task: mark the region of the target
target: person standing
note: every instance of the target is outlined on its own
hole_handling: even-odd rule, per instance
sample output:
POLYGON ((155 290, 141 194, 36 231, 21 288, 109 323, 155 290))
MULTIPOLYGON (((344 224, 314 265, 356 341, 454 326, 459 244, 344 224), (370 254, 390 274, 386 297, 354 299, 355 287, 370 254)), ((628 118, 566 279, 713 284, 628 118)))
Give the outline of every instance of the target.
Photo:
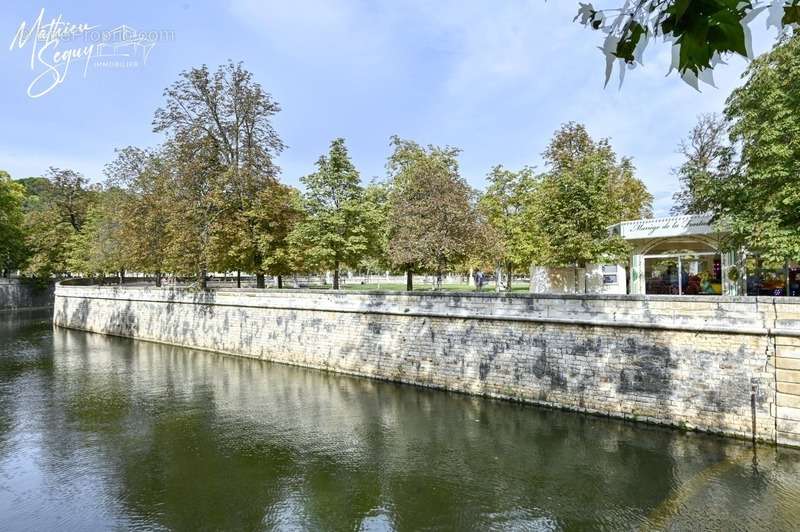
POLYGON ((483 272, 479 269, 478 268, 474 275, 476 291, 482 291, 482 289, 484 282, 484 276, 483 272))

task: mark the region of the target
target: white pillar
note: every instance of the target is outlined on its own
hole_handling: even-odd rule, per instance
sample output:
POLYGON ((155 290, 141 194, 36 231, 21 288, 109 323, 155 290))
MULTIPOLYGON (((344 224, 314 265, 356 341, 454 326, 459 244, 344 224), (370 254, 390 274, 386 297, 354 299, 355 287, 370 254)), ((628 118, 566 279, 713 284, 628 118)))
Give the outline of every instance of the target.
POLYGON ((635 254, 631 256, 630 265, 630 293, 643 295, 646 291, 645 264, 644 256, 640 254, 635 254))

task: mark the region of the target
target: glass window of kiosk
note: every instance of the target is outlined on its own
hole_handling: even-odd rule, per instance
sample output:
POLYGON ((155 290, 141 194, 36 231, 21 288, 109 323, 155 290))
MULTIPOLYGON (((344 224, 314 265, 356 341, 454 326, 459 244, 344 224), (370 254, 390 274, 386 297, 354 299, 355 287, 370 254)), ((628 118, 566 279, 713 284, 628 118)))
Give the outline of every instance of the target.
POLYGON ((721 256, 716 253, 681 253, 683 254, 645 256, 645 294, 692 295, 722 295, 722 285, 721 256))
POLYGON ((745 264, 747 276, 747 294, 753 296, 787 296, 800 297, 800 264, 793 262, 788 262, 782 265, 778 264, 763 262, 757 256, 747 257, 745 264))

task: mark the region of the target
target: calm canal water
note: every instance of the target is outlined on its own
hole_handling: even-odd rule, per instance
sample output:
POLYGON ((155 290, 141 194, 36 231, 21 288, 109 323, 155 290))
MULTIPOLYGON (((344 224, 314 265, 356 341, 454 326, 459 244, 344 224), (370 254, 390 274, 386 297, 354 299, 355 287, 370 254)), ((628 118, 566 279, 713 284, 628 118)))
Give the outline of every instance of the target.
POLYGON ((0 528, 4 530, 106 530, 110 529, 183 530, 265 529, 306 530, 548 530, 666 528, 689 530, 800 530, 800 451, 752 446, 721 438, 355 378, 196 351, 52 328, 47 311, 0 312, 0 528))

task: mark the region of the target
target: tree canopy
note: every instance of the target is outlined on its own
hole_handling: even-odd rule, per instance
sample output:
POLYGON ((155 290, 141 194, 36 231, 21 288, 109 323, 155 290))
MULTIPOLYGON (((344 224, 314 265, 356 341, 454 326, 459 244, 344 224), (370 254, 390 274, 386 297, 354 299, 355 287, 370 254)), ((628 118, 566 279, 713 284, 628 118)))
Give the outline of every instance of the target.
POLYGON ((55 275, 63 275, 71 271, 68 261, 71 251, 74 247, 74 240, 82 231, 98 191, 89 185, 89 181, 81 174, 72 170, 51 167, 43 180, 37 178, 24 180, 28 197, 25 204, 26 213, 24 227, 28 257, 26 271, 32 275, 45 278, 55 275))
POLYGON ((154 274, 157 287, 161 285, 161 275, 165 270, 167 243, 166 227, 170 217, 170 172, 168 155, 163 149, 147 150, 130 146, 117 151, 117 156, 105 169, 108 187, 114 189, 118 188, 125 191, 125 195, 118 195, 117 215, 120 223, 119 238, 123 241, 126 252, 127 268, 141 272, 154 274))
POLYGON ((731 139, 740 156, 729 171, 723 173, 695 192, 701 202, 715 214, 715 219, 731 233, 726 245, 730 249, 744 248, 770 262, 781 264, 787 259, 800 260, 800 188, 797 183, 800 172, 800 124, 797 119, 800 109, 800 36, 786 37, 769 53, 757 58, 748 68, 744 85, 733 91, 727 102, 725 113, 731 139))
POLYGON ((735 169, 735 151, 728 138, 728 125, 722 116, 714 114, 702 114, 692 129, 688 137, 680 142, 679 152, 685 160, 675 171, 680 183, 680 190, 673 195, 673 206, 671 210, 672 214, 700 214, 712 211, 715 203, 715 190, 735 169))
POLYGON ((178 80, 165 91, 166 105, 156 111, 153 123, 155 132, 166 132, 170 143, 177 146, 206 146, 209 156, 205 158, 221 173, 225 174, 224 179, 217 179, 216 207, 225 211, 226 215, 217 219, 209 231, 210 244, 224 243, 216 249, 220 260, 218 266, 224 269, 246 270, 256 273, 258 287, 264 287, 265 264, 259 243, 261 239, 257 231, 256 206, 264 189, 279 190, 270 186, 276 182, 279 170, 273 160, 285 147, 272 124, 272 119, 281 108, 240 63, 227 62, 212 73, 205 65, 182 72, 178 80))
POLYGON ((118 188, 112 188, 97 195, 96 200, 89 205, 81 231, 75 233, 68 242, 67 265, 70 271, 103 277, 108 272, 118 272, 121 278, 129 265, 129 254, 123 234, 123 218, 118 215, 118 208, 126 203, 126 193, 118 188))
POLYGON ((276 182, 269 184, 257 194, 251 210, 245 214, 250 219, 257 238, 258 253, 262 260, 261 268, 267 273, 278 277, 278 288, 282 287, 282 276, 291 273, 298 265, 302 265, 302 258, 297 249, 291 246, 290 237, 292 232, 304 218, 305 214, 301 195, 297 189, 276 182))
POLYGON ((544 207, 540 193, 540 178, 530 166, 517 171, 513 171, 498 165, 491 169, 487 177, 488 186, 480 198, 478 206, 488 225, 495 230, 496 246, 490 246, 490 250, 504 267, 509 280, 515 268, 527 269, 538 257, 547 255, 544 251, 547 242, 538 225, 538 212, 544 207))
POLYGON ((457 157, 460 151, 456 148, 432 146, 423 147, 412 141, 401 139, 395 135, 391 141, 393 151, 387 164, 390 178, 388 233, 389 237, 388 254, 391 263, 410 272, 416 269, 423 269, 440 275, 454 264, 465 260, 476 247, 477 239, 481 237, 481 230, 474 206, 474 192, 459 174, 457 157))
POLYGON ((317 171, 300 179, 306 188, 304 196, 307 215, 295 228, 291 237, 293 245, 301 249, 308 264, 324 270, 334 270, 333 284, 335 289, 339 289, 339 274, 341 265, 355 266, 371 250, 371 241, 374 237, 371 219, 373 208, 366 200, 358 171, 351 161, 343 138, 337 138, 331 142, 328 154, 320 156, 316 164, 317 171))
POLYGON ((25 189, 22 185, 12 181, 8 173, 0 170, 0 273, 16 269, 25 261, 25 245, 23 227, 24 218, 23 207, 25 195, 25 189))
POLYGON ((621 260, 628 250, 620 238, 609 233, 608 226, 622 221, 651 216, 652 197, 642 182, 635 177, 632 163, 627 159, 618 160, 607 139, 594 142, 582 124, 567 123, 557 132, 544 154, 548 170, 543 174, 539 192, 542 205, 538 210, 537 222, 547 242, 539 259, 539 264, 557 266, 572 265, 583 266, 587 263, 602 261, 621 260))

